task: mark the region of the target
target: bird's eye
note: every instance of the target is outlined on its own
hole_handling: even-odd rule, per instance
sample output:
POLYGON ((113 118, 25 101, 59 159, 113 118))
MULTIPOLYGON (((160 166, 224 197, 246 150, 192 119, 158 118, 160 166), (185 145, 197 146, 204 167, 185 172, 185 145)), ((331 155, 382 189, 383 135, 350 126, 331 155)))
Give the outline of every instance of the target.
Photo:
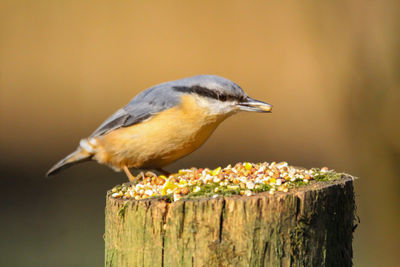
POLYGON ((228 98, 224 95, 219 95, 219 100, 224 101, 228 100, 226 99, 228 98))

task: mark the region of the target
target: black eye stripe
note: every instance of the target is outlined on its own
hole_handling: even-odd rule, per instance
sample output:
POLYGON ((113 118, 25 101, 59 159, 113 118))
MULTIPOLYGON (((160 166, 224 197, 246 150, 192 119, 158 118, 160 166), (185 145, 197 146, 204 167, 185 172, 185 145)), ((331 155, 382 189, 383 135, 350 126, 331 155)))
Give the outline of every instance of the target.
POLYGON ((227 96, 225 95, 221 95, 223 94, 219 95, 219 100, 224 101, 228 100, 227 99, 227 96))
POLYGON ((187 86, 176 86, 175 85, 174 90, 185 93, 194 93, 202 96, 211 98, 216 99, 218 100, 219 98, 217 93, 207 88, 199 86, 185 87, 187 86))
POLYGON ((244 97, 237 97, 239 96, 220 94, 207 88, 196 85, 191 87, 183 86, 174 86, 173 89, 179 92, 188 93, 192 93, 205 97, 212 98, 217 100, 224 101, 230 100, 231 101, 235 100, 242 101, 244 97))

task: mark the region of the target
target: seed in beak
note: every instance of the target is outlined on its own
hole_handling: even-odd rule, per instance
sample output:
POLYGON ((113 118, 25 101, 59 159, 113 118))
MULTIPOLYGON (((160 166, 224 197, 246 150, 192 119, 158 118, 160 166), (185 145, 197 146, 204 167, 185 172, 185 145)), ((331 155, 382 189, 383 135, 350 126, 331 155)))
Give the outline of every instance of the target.
POLYGON ((272 105, 269 104, 262 101, 247 97, 245 100, 239 103, 238 104, 239 109, 243 111, 257 112, 261 112, 265 113, 273 111, 272 110, 272 105))

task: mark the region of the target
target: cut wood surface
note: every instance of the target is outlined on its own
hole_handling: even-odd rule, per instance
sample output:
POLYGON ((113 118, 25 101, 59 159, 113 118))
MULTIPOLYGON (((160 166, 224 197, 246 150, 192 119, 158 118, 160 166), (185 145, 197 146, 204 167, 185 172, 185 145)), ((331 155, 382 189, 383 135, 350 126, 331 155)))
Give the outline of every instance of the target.
POLYGON ((105 254, 106 266, 352 266, 352 238, 355 207, 353 187, 353 178, 344 174, 341 179, 336 181, 319 182, 293 189, 286 193, 280 192, 273 194, 266 192, 250 196, 232 196, 226 197, 186 199, 170 203, 161 199, 128 200, 116 199, 107 194, 106 207, 105 254))

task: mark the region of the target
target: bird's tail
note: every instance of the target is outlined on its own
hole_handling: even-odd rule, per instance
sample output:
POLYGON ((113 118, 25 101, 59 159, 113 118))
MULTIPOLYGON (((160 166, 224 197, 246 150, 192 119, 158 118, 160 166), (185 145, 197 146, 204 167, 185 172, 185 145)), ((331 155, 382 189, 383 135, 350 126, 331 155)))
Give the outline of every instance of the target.
POLYGON ((87 161, 91 159, 93 155, 93 153, 91 153, 86 150, 80 146, 75 151, 64 158, 54 165, 46 174, 47 177, 50 176, 54 175, 63 170, 75 164, 87 161))

